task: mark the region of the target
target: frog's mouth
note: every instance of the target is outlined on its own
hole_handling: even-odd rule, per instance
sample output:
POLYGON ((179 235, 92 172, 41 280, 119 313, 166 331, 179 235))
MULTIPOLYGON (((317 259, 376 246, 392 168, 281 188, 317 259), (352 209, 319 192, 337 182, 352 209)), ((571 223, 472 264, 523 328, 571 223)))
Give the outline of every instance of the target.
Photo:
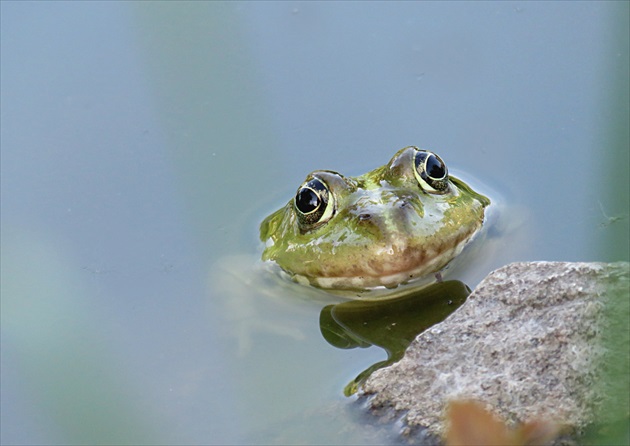
POLYGON ((439 252, 425 252, 418 248, 409 248, 398 256, 399 261, 389 261, 386 266, 376 269, 372 266, 379 261, 374 262, 369 253, 365 253, 362 273, 350 275, 337 275, 310 277, 296 273, 289 273, 292 279, 300 284, 313 286, 335 294, 344 294, 379 290, 384 291, 393 289, 403 285, 411 284, 422 286, 433 281, 432 273, 437 273, 449 264, 449 262, 459 255, 467 243, 471 241, 477 231, 472 231, 462 228, 461 232, 456 234, 449 247, 439 252))

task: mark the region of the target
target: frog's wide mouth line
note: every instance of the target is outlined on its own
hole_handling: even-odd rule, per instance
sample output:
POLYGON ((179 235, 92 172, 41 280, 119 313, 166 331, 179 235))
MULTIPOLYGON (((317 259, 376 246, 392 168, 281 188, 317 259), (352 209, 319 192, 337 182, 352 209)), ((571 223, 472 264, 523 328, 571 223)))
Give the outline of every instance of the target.
POLYGON ((458 243, 451 248, 442 252, 430 260, 419 265, 414 268, 395 272, 391 274, 379 276, 350 276, 310 277, 295 273, 283 271, 292 280, 300 284, 313 286, 332 293, 339 291, 343 292, 348 291, 368 291, 378 289, 393 289, 401 285, 409 284, 426 280, 429 273, 438 271, 445 267, 448 263, 462 251, 467 243, 471 241, 471 238, 465 237, 458 243))

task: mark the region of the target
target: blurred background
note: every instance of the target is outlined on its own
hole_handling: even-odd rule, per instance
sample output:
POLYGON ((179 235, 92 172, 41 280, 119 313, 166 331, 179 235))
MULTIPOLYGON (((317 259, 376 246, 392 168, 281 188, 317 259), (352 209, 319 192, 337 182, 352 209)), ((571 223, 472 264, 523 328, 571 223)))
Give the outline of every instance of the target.
POLYGON ((343 397, 342 387, 362 370, 386 356, 377 348, 341 351, 325 343, 317 323, 322 302, 280 296, 246 284, 257 279, 252 260, 259 256, 258 225, 264 216, 288 201, 308 172, 324 168, 355 176, 386 163, 397 150, 411 144, 438 152, 454 173, 492 198, 494 204, 486 251, 471 263, 461 279, 473 288, 491 269, 519 260, 614 261, 629 258, 628 2, 37 2, 1 1, 1 13, 1 360, 0 439, 3 444, 391 443, 397 441, 395 428, 373 424, 354 400, 343 397))

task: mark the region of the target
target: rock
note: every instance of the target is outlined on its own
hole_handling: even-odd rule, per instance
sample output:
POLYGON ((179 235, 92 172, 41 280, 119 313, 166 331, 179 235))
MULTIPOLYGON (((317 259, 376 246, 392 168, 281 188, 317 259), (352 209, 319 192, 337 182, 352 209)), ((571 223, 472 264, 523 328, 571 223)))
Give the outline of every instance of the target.
MULTIPOLYGON (((402 360, 373 374, 360 389, 360 395, 375 414, 399 419, 407 433, 425 427, 430 435, 442 435, 444 431, 444 411, 449 401, 472 399, 480 402, 510 425, 539 419, 552 420, 578 430, 594 421, 603 401, 604 386, 596 385, 601 378, 606 349, 601 341, 610 325, 604 315, 608 296, 615 295, 625 301, 629 300, 628 277, 630 268, 628 263, 602 264, 598 263, 532 262, 510 264, 493 272, 483 280, 464 305, 443 322, 422 333, 411 343, 402 360)), ((621 330, 622 351, 628 352, 627 321, 614 329, 621 330)))

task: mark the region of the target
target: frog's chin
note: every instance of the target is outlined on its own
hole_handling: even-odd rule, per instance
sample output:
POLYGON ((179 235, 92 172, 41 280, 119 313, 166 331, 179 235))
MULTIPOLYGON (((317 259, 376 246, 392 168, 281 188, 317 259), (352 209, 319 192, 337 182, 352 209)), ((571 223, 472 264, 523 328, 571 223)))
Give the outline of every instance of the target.
POLYGON ((457 254, 449 255, 445 254, 437 257, 430 261, 410 270, 405 270, 380 276, 355 276, 345 277, 341 276, 337 277, 321 277, 309 278, 298 275, 294 276, 294 280, 301 284, 310 285, 320 288, 333 293, 348 291, 352 292, 356 291, 367 292, 378 289, 393 290, 401 285, 410 284, 418 285, 429 283, 433 280, 433 274, 438 272, 457 254))
MULTIPOLYGON (((430 274, 411 280, 400 282, 392 286, 378 285, 371 287, 366 287, 354 286, 346 284, 334 284, 333 287, 325 288, 315 283, 309 283, 299 282, 310 285, 331 294, 342 297, 354 299, 363 299, 386 298, 397 297, 432 284, 437 280, 437 273, 435 274, 430 274)), ((408 278, 407 274, 401 273, 401 277, 408 278)))
POLYGON ((354 298, 373 298, 388 297, 407 293, 415 289, 423 287, 435 282, 438 273, 454 258, 458 256, 470 239, 466 238, 453 247, 412 268, 388 273, 383 275, 333 276, 308 277, 303 275, 283 271, 282 275, 302 285, 315 287, 329 293, 340 296, 354 298))

